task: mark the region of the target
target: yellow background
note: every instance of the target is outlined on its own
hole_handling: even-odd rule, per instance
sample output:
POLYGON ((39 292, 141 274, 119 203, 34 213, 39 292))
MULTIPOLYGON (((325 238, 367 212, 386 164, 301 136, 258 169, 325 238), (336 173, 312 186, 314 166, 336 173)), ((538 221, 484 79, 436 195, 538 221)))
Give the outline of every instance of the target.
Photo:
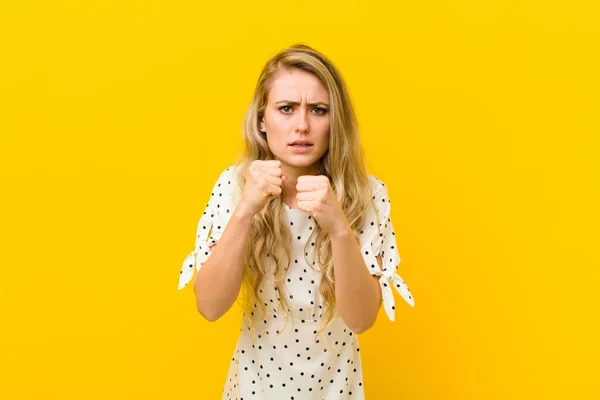
POLYGON ((315 2, 65 1, 13 1, 0 5, 0 82, 1 300, 0 399, 219 399, 237 337, 240 318, 237 307, 216 323, 205 322, 195 309, 193 290, 176 291, 180 266, 194 244, 196 225, 220 171, 232 164, 241 149, 242 120, 263 63, 277 51, 298 41, 324 52, 341 69, 356 107, 370 171, 388 185, 401 260, 399 272, 416 298, 413 310, 396 294, 396 323, 389 322, 381 310, 376 326, 360 336, 367 399, 600 399, 598 303, 599 264, 598 92, 599 12, 595 1, 338 1, 315 2))

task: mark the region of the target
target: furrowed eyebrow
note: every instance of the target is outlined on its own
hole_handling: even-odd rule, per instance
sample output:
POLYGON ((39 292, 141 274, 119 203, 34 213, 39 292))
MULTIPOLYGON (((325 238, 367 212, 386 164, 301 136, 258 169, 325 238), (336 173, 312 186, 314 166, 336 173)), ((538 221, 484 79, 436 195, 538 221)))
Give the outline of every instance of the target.
MULTIPOLYGON (((300 105, 300 103, 298 102, 293 101, 289 100, 280 100, 282 101, 275 102, 275 104, 284 103, 290 104, 293 105, 300 105)), ((316 103, 310 103, 307 105, 311 106, 315 106, 322 105, 328 107, 330 105, 324 102, 318 102, 316 103)))

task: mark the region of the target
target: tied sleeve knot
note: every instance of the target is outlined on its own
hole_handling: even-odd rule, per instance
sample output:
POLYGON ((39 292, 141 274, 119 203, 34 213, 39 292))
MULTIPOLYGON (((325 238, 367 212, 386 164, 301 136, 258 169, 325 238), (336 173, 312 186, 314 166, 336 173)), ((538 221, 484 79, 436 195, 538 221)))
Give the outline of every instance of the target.
POLYGON ((391 270, 387 269, 382 270, 375 268, 372 273, 380 277, 379 281, 382 292, 382 298, 385 311, 388 317, 391 321, 395 321, 395 309, 393 293, 390 286, 393 286, 403 299, 414 308, 414 299, 404 280, 398 274, 391 270))
POLYGON ((211 253, 211 246, 217 243, 220 237, 220 234, 214 234, 204 240, 199 240, 194 250, 188 254, 184 261, 180 272, 180 276, 178 290, 182 289, 187 285, 194 275, 194 268, 197 272, 206 260, 207 260, 211 253))

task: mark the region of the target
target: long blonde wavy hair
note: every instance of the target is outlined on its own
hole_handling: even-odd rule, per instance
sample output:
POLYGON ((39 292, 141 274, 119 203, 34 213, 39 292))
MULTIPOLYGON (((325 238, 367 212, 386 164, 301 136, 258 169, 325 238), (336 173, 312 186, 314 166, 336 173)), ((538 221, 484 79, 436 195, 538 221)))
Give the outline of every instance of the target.
MULTIPOLYGON (((266 63, 258 79, 252 100, 244 120, 244 132, 245 149, 236 161, 236 176, 238 189, 245 186, 245 175, 253 160, 271 160, 275 159, 269 148, 265 133, 260 132, 259 124, 265 112, 269 90, 274 78, 279 71, 297 69, 311 73, 319 79, 328 91, 330 102, 330 128, 328 149, 321 159, 320 175, 326 175, 329 179, 333 190, 358 240, 358 231, 363 223, 366 211, 372 206, 377 214, 373 200, 355 113, 341 75, 330 61, 323 54, 302 43, 291 46, 279 52, 266 63)), ((264 318, 267 311, 259 292, 259 287, 266 274, 267 269, 261 256, 267 254, 266 262, 271 264, 272 280, 279 293, 280 306, 286 314, 286 324, 290 309, 285 296, 285 275, 291 264, 291 234, 284 221, 285 187, 280 196, 270 199, 263 209, 253 218, 242 281, 244 299, 242 309, 254 335, 254 324, 248 314, 253 304, 261 306, 264 318)), ((316 225, 305 245, 305 260, 310 242, 315 242, 321 277, 319 289, 325 304, 321 325, 317 336, 330 325, 336 316, 335 279, 330 236, 316 225)))

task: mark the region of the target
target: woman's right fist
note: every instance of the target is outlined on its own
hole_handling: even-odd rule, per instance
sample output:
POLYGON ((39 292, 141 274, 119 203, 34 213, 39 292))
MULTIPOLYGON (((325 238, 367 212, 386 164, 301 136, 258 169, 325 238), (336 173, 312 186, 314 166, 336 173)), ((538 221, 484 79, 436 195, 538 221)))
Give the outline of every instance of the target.
POLYGON ((246 211, 254 215, 259 213, 270 199, 279 196, 282 192, 282 185, 287 179, 282 173, 280 160, 256 160, 251 163, 246 173, 245 178, 246 179, 240 203, 246 211))

